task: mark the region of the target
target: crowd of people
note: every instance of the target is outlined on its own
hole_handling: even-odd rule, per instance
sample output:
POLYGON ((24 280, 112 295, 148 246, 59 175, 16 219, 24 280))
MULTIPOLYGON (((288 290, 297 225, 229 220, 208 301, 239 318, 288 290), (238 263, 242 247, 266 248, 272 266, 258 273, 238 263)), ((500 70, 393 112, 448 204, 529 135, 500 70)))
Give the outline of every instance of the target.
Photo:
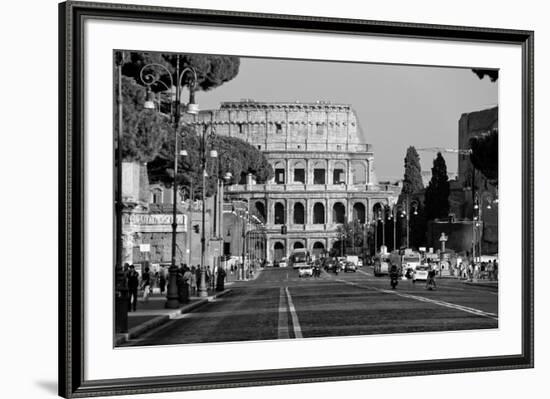
MULTIPOLYGON (((128 290, 128 307, 129 311, 136 311, 139 299, 141 296, 141 302, 145 303, 149 300, 149 296, 153 294, 153 291, 156 287, 161 296, 165 294, 169 288, 169 266, 163 267, 162 265, 157 271, 153 272, 147 266, 139 273, 134 266, 126 263, 124 267, 124 284, 128 290)), ((176 282, 178 297, 178 301, 182 304, 189 303, 191 296, 198 296, 201 285, 202 272, 199 265, 190 267, 182 263, 178 268, 176 274, 176 282)), ((217 269, 215 278, 209 265, 204 270, 205 285, 207 290, 212 290, 223 291, 226 274, 222 268, 217 269)))
POLYGON ((467 262, 463 262, 458 266, 459 274, 459 278, 467 280, 487 280, 494 281, 498 280, 498 262, 495 258, 495 260, 483 261, 484 262, 474 263, 473 261, 467 262))

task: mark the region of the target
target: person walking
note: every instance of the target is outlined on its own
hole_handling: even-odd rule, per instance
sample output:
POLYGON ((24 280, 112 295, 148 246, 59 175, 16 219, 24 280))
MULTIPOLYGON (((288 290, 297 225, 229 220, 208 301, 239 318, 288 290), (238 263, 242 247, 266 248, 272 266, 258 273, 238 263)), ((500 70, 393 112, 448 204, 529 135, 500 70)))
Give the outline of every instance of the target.
POLYGON ((217 279, 216 291, 222 291, 224 290, 224 286, 226 273, 224 269, 222 268, 218 268, 217 279))
POLYGON ((135 269, 135 265, 130 265, 128 275, 128 286, 129 294, 128 298, 129 304, 129 310, 135 312, 137 307, 138 296, 139 278, 139 274, 135 269))
POLYGON ((197 291, 197 275, 196 271, 195 266, 192 266, 190 271, 191 275, 189 281, 190 291, 190 295, 197 296, 198 292, 197 291))
POLYGON ((161 267, 159 273, 159 285, 160 293, 163 294, 166 288, 166 278, 165 271, 164 267, 161 267))
POLYGON ((184 303, 185 303, 189 302, 190 292, 190 281, 192 277, 192 274, 190 270, 187 266, 184 266, 183 270, 184 296, 184 303))
POLYGON ((151 283, 151 275, 148 267, 145 267, 145 269, 142 275, 141 281, 141 285, 143 292, 143 302, 147 302, 148 301, 148 297, 150 293, 151 283))

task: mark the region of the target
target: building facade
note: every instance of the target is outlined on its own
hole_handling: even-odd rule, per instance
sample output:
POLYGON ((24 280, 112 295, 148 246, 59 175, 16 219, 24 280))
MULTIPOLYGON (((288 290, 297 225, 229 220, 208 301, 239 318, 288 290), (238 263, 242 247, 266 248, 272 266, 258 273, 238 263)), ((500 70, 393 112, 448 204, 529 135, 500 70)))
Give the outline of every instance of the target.
MULTIPOLYGON (((210 124, 215 127, 216 134, 240 138, 263 152, 274 170, 274 177, 264 184, 257 184, 251 175, 244 184, 226 186, 227 201, 242 201, 252 214, 259 215, 263 222, 265 256, 268 262, 276 262, 289 255, 293 249, 306 248, 315 255, 331 249, 339 239, 338 226, 346 222, 358 221, 366 225, 372 218, 372 210, 377 204, 390 205, 396 202, 400 189, 396 186, 378 185, 374 169, 374 153, 371 145, 362 141, 364 136, 354 111, 350 105, 323 102, 309 103, 267 103, 245 100, 238 102, 225 102, 218 110, 204 111, 195 116, 186 116, 188 123, 198 125, 210 124)), ((241 224, 234 213, 225 213, 224 218, 224 228, 225 254, 240 255, 239 240, 227 237, 240 237, 241 224)))

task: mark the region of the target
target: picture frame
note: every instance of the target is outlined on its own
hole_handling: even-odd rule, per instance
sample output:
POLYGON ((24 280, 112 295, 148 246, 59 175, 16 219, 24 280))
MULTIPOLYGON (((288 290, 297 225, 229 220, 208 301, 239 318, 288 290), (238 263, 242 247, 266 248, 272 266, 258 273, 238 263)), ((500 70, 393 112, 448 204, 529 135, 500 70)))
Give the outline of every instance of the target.
POLYGON ((59 4, 59 92, 60 96, 59 119, 59 327, 59 394, 64 397, 78 397, 146 393, 329 381, 527 368, 534 367, 534 168, 533 164, 534 142, 533 112, 534 108, 534 32, 527 31, 375 21, 191 9, 78 2, 68 2, 59 4), (85 25, 89 19, 139 24, 151 23, 208 27, 237 28, 247 30, 270 30, 297 33, 343 35, 391 39, 413 39, 515 46, 521 49, 521 132, 521 149, 517 150, 521 161, 521 351, 517 353, 489 356, 367 363, 233 371, 92 379, 87 378, 85 292, 88 273, 86 267, 86 224, 87 216, 86 197, 86 146, 88 142, 85 126, 85 103, 86 93, 84 60, 86 48, 85 25))

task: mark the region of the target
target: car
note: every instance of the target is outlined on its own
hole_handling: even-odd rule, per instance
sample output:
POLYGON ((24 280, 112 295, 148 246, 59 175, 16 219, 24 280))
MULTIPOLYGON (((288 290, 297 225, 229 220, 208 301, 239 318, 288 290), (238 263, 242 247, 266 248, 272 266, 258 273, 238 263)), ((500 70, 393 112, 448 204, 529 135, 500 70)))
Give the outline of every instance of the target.
POLYGON ((357 270, 357 269, 356 265, 352 262, 345 262, 343 268, 344 272, 356 272, 357 270))
POLYGON ((287 267, 287 262, 286 258, 282 258, 279 262, 279 267, 284 268, 282 267, 287 267))
POLYGON ((302 266, 298 268, 298 274, 300 278, 303 277, 312 277, 313 275, 313 270, 312 266, 308 265, 309 266, 302 266))
POLYGON ((426 281, 428 278, 429 265, 422 264, 417 266, 413 272, 413 276, 412 278, 414 283, 417 280, 421 280, 426 281))
POLYGON ((336 262, 334 259, 330 258, 325 258, 323 265, 324 268, 326 272, 334 271, 336 267, 336 262))

